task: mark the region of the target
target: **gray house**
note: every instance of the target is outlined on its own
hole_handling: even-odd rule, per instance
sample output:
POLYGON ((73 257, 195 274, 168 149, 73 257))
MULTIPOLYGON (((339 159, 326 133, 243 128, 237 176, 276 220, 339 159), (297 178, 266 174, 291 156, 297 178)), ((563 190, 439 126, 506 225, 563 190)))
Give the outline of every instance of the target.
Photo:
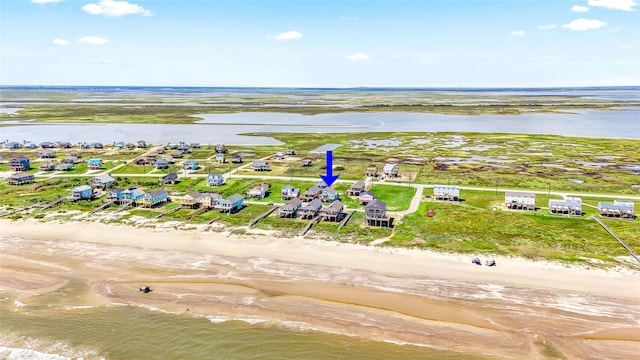
POLYGON ((238 194, 234 194, 228 198, 222 200, 218 202, 215 208, 221 211, 229 214, 241 210, 243 206, 243 200, 244 200, 242 196, 238 194))
POLYGON ((344 206, 342 202, 338 200, 332 202, 329 206, 321 210, 321 215, 325 221, 331 221, 336 222, 340 220, 344 214, 343 212, 344 206))
POLYGON ((265 160, 256 160, 252 162, 251 168, 255 171, 270 171, 269 163, 265 160))
POLYGON ((319 199, 315 199, 309 203, 301 208, 298 211, 302 219, 310 219, 315 217, 319 212, 322 207, 322 203, 319 199))
POLYGON ((359 180, 351 186, 349 190, 347 191, 349 196, 359 196, 361 192, 365 191, 365 182, 361 180, 359 180))
POLYGON ((314 185, 303 193, 302 199, 305 201, 311 201, 318 198, 321 194, 323 189, 317 185, 314 185))
POLYGON ((15 174, 10 176, 7 182, 11 185, 20 185, 32 183, 35 181, 35 176, 32 174, 28 174, 25 173, 21 174, 15 174))
POLYGON ((365 210, 365 218, 368 225, 373 226, 377 226, 390 227, 392 219, 386 216, 386 203, 385 203, 377 199, 366 205, 365 210))
POLYGON ((90 180, 90 182, 91 186, 92 186, 104 189, 109 187, 115 184, 115 179, 113 178, 108 174, 102 174, 90 180))
POLYGON ((302 202, 299 198, 295 197, 291 199, 280 209, 280 216, 283 217, 291 218, 295 218, 297 214, 297 211, 301 208, 302 204, 302 202))
POLYGON ((360 205, 365 205, 371 202, 376 199, 375 194, 369 191, 363 191, 359 194, 358 199, 360 205))

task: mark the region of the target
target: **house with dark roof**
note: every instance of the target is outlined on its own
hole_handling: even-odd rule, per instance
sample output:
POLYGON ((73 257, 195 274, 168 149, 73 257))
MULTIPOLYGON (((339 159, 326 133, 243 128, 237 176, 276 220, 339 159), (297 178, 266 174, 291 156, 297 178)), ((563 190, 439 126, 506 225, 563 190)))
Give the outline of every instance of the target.
POLYGON ((145 194, 141 199, 136 202, 144 207, 152 207, 160 205, 165 203, 169 201, 169 199, 167 191, 163 189, 158 190, 145 194))
POLYGON ((32 183, 35 181, 35 177, 33 174, 21 173, 19 174, 15 174, 10 176, 8 180, 8 184, 11 185, 22 185, 32 183))
POLYGON ((305 191, 302 196, 302 200, 308 202, 318 198, 322 193, 322 189, 317 185, 315 185, 305 191))
POLYGON ((216 153, 227 153, 228 151, 227 147, 223 144, 217 144, 215 150, 216 153))
POLYGON ((302 204, 302 202, 299 198, 295 197, 289 200, 286 204, 281 207, 280 212, 280 216, 282 217, 291 218, 295 218, 297 214, 297 211, 301 208, 302 204))
POLYGON ((242 156, 238 154, 232 156, 231 162, 235 164, 238 164, 243 162, 242 156))
POLYGON ((220 200, 215 207, 222 212, 229 213, 233 213, 241 210, 243 206, 243 202, 244 198, 238 194, 233 194, 229 198, 220 200))
POLYGON ((163 184, 174 184, 178 183, 178 175, 175 173, 172 172, 161 176, 160 178, 160 182, 163 184))
POLYGON ((361 192, 365 190, 365 182, 361 180, 360 180, 353 184, 352 184, 348 191, 348 195, 351 196, 359 196, 361 192))
POLYGON ((303 219, 309 219, 313 218, 318 214, 322 207, 322 202, 318 199, 314 199, 309 203, 299 209, 298 212, 303 219))
POLYGON ((328 207, 321 209, 320 213, 323 218, 323 220, 328 221, 336 222, 341 220, 344 214, 343 212, 344 208, 343 204, 340 200, 336 200, 331 203, 328 207))
POLYGON ((54 148, 56 147, 56 144, 52 142, 43 142, 38 145, 43 149, 47 149, 54 148))
POLYGON ((388 227, 391 225, 392 219, 386 216, 386 203, 383 202, 377 199, 375 199, 366 205, 365 210, 365 218, 367 225, 372 226, 377 226, 388 227))
POLYGON ((365 205, 371 202, 376 199, 375 195, 373 192, 367 191, 363 191, 359 194, 358 199, 360 205, 365 205))
POLYGON ((30 160, 26 157, 22 156, 18 156, 11 159, 10 158, 9 167, 10 167, 12 171, 26 171, 30 170, 30 160))

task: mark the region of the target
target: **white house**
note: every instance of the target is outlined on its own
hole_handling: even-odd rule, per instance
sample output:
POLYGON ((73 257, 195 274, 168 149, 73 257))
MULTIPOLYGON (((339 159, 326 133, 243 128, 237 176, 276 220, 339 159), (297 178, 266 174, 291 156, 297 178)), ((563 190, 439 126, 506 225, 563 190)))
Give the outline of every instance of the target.
POLYGON ((530 192, 505 192, 505 204, 508 209, 527 210, 535 210, 535 194, 530 192))
POLYGON ((433 189, 433 195, 434 199, 438 200, 455 201, 459 201, 460 189, 458 186, 440 185, 434 185, 433 189))

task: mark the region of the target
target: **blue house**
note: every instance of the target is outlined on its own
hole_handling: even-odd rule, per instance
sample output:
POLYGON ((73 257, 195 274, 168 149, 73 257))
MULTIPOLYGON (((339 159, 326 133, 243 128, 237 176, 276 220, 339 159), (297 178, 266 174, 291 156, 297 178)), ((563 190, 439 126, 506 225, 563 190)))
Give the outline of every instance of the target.
POLYGON ((243 198, 240 194, 235 194, 224 200, 219 201, 215 208, 223 212, 228 213, 232 213, 240 210, 243 206, 243 198))
POLYGON ((20 148, 20 143, 16 142, 8 142, 4 144, 4 148, 9 149, 16 149, 20 148))
POLYGON ((56 170, 61 171, 68 171, 73 170, 73 164, 63 163, 61 163, 56 165, 56 170))
POLYGON ((339 195, 337 190, 336 190, 331 187, 327 187, 322 190, 320 197, 320 198, 322 202, 328 202, 330 203, 335 201, 339 199, 339 195))
POLYGON ((159 189, 161 190, 154 191, 144 195, 138 203, 145 207, 152 207, 156 205, 165 203, 169 200, 167 191, 163 189, 159 189))
POLYGON ((125 148, 126 145, 125 142, 115 142, 114 145, 116 148, 120 148, 121 149, 125 148))
POLYGON ((28 171, 30 168, 30 160, 27 158, 23 156, 17 156, 19 157, 12 158, 9 165, 12 171, 28 171))
POLYGON ((71 193, 70 198, 75 201, 76 200, 88 199, 92 197, 93 191, 91 187, 86 185, 82 185, 84 186, 75 187, 71 189, 71 193))
POLYGON ((220 174, 209 174, 207 177, 207 185, 210 186, 218 186, 223 185, 225 181, 224 180, 223 176, 220 174))
POLYGON ((169 168, 169 163, 168 161, 164 159, 159 159, 161 160, 156 160, 153 164, 153 166, 157 169, 165 169, 169 168))
POLYGON ((197 170, 199 167, 199 165, 197 161, 195 160, 185 160, 182 165, 184 170, 197 170))
POLYGON ((110 197, 113 192, 118 202, 125 202, 129 201, 138 202, 144 197, 145 193, 143 190, 135 187, 133 187, 125 190, 119 189, 113 190, 115 191, 110 192, 110 197))
POLYGON ((98 170, 102 169, 103 164, 102 160, 97 158, 92 158, 94 159, 88 159, 88 162, 87 160, 89 170, 98 170))

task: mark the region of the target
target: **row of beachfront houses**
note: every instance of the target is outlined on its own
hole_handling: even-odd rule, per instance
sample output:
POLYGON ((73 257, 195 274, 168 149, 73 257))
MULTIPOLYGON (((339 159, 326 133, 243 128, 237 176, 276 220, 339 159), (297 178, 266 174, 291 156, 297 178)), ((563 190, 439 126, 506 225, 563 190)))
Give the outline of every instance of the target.
MULTIPOLYGON (((331 187, 328 187, 324 181, 320 181, 303 192, 301 190, 290 185, 285 185, 281 190, 281 200, 288 200, 279 210, 280 217, 288 218, 314 219, 318 217, 326 221, 338 222, 347 214, 344 211, 344 205, 339 199, 339 193, 331 187), (323 203, 328 203, 328 205, 323 207, 323 203)), ((387 216, 386 211, 386 203, 375 198, 375 194, 365 190, 365 185, 364 181, 358 181, 352 185, 347 192, 347 196, 358 197, 359 203, 365 206, 365 219, 368 225, 390 227, 392 224, 393 219, 387 216)))
MULTIPOLYGON (((39 171, 68 171, 73 170, 75 165, 79 162, 78 157, 74 156, 67 156, 57 162, 44 162, 39 165, 39 171)), ((12 171, 19 172, 23 172, 31 170, 31 160, 28 158, 23 156, 19 156, 10 159, 9 163, 9 167, 12 171)), ((101 159, 87 159, 88 170, 99 170, 103 168, 103 163, 101 159)), ((49 159, 56 156, 54 155, 46 154, 40 157, 43 159, 49 159)))

